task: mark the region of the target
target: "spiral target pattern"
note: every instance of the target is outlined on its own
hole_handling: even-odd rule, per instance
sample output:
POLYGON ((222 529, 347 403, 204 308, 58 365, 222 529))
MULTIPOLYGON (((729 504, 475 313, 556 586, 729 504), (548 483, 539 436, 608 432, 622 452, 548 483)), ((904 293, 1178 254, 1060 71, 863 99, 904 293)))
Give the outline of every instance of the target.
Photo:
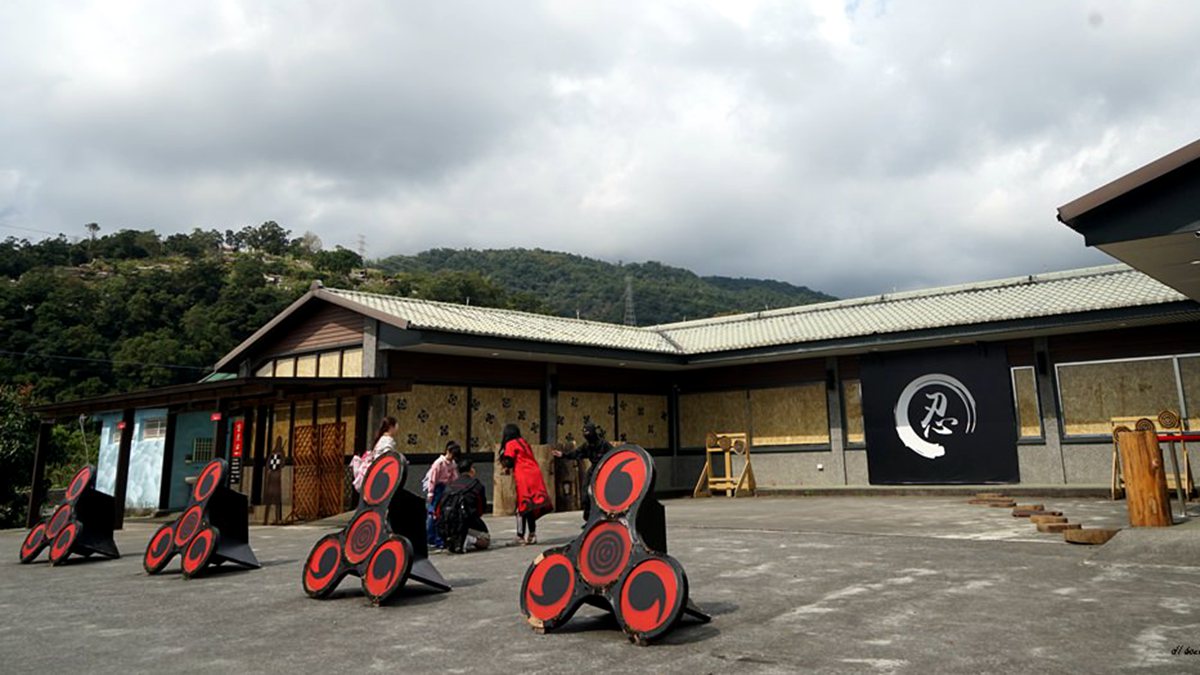
POLYGON ((359 564, 370 555, 383 534, 382 518, 376 510, 369 510, 361 513, 353 522, 350 527, 346 538, 345 553, 346 560, 353 565, 359 564))
POLYGON ((627 528, 620 524, 611 522, 602 522, 586 534, 580 552, 580 570, 585 580, 590 584, 599 587, 613 583, 625 568, 629 560, 632 542, 627 528))

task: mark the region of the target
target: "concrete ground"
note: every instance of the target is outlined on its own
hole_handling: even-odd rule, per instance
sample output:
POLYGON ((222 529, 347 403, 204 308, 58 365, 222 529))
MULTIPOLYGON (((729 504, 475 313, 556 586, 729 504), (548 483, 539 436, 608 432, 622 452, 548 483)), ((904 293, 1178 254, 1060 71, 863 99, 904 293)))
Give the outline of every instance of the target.
MULTIPOLYGON (((541 521, 539 547, 510 546, 464 556, 436 555, 431 559, 455 590, 441 595, 410 586, 383 608, 370 607, 354 578, 347 578, 329 601, 309 600, 299 586, 303 560, 326 526, 251 527, 251 542, 264 568, 254 571, 221 571, 188 582, 180 577, 176 560, 165 574, 150 578, 141 569, 141 554, 156 524, 133 521, 116 538, 125 557, 116 561, 81 561, 54 569, 43 560, 27 566, 15 562, 23 531, 0 531, 0 669, 4 672, 128 671, 247 672, 381 671, 404 672, 796 672, 1027 673, 1200 672, 1200 508, 1193 506, 1191 521, 1171 529, 1124 531, 1104 547, 1071 546, 1000 509, 967 505, 963 497, 884 497, 880 496, 681 500, 666 501, 670 552, 688 571, 693 601, 713 615, 712 624, 685 624, 651 647, 631 646, 602 612, 585 606, 559 633, 535 635, 519 616, 518 587, 527 566, 540 548, 565 542, 579 532, 579 513, 554 514, 541 521)), ((1085 526, 1124 525, 1124 503, 1094 499, 1055 498, 1043 502, 1085 526)), ((493 533, 511 538, 511 518, 491 519, 493 533)))

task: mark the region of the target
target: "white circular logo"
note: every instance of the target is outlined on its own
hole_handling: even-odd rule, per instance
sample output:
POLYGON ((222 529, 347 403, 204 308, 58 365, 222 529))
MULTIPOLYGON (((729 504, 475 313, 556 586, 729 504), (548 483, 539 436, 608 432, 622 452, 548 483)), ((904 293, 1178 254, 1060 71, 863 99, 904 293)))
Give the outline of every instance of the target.
POLYGON ((946 374, 934 373, 916 378, 905 387, 896 403, 894 414, 897 434, 904 445, 917 454, 930 459, 935 459, 945 454, 945 447, 930 438, 949 437, 959 433, 970 434, 974 432, 976 421, 976 403, 969 390, 957 379, 946 374), (916 430, 910 420, 910 407, 916 398, 920 420, 916 430), (954 394, 958 401, 952 400, 946 393, 954 394))

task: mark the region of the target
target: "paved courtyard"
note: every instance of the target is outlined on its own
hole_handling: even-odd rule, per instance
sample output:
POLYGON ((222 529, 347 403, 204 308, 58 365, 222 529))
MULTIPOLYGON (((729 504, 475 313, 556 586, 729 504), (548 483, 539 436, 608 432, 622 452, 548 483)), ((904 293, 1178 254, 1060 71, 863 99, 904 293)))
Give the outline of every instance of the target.
MULTIPOLYGON (((434 555, 433 562, 456 590, 443 595, 409 587, 382 608, 371 607, 361 596, 357 579, 347 578, 329 601, 309 600, 300 588, 300 570, 311 545, 332 526, 252 527, 250 540, 264 568, 256 571, 221 571, 188 582, 179 576, 177 559, 163 576, 149 577, 141 570, 141 553, 156 523, 131 521, 116 537, 123 559, 52 567, 43 560, 27 566, 16 562, 23 531, 0 531, 0 672, 130 671, 243 672, 385 671, 392 672, 812 672, 1013 673, 1200 672, 1200 510, 1193 506, 1193 520, 1169 530, 1126 530, 1104 547, 1071 546, 1000 509, 968 505, 963 497, 775 497, 666 501, 670 551, 688 571, 693 600, 715 617, 709 625, 687 623, 650 648, 630 645, 602 613, 586 606, 557 634, 535 635, 519 615, 517 597, 521 576, 538 549, 564 542, 579 531, 579 513, 554 514, 541 521, 539 547, 510 546, 464 556, 434 555), (1197 654, 1174 654, 1180 646, 1197 654)), ((1089 499, 1038 500, 1086 526, 1124 525, 1124 504, 1089 499)), ((494 533, 510 539, 513 524, 507 518, 489 520, 494 533)))

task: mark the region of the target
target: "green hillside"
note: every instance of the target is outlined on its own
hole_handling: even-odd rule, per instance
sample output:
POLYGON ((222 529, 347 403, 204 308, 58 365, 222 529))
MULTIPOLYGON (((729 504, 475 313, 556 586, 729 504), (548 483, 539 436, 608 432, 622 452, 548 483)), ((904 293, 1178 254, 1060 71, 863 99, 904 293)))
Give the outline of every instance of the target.
POLYGON ((829 295, 780 281, 712 276, 702 277, 688 270, 654 262, 614 264, 573 254, 534 249, 464 250, 442 248, 429 250, 412 256, 394 256, 378 261, 377 267, 389 273, 427 273, 453 271, 477 273, 505 288, 532 296, 543 302, 552 314, 621 323, 624 315, 625 277, 631 277, 638 325, 650 325, 724 314, 798 305, 835 299, 829 295))

